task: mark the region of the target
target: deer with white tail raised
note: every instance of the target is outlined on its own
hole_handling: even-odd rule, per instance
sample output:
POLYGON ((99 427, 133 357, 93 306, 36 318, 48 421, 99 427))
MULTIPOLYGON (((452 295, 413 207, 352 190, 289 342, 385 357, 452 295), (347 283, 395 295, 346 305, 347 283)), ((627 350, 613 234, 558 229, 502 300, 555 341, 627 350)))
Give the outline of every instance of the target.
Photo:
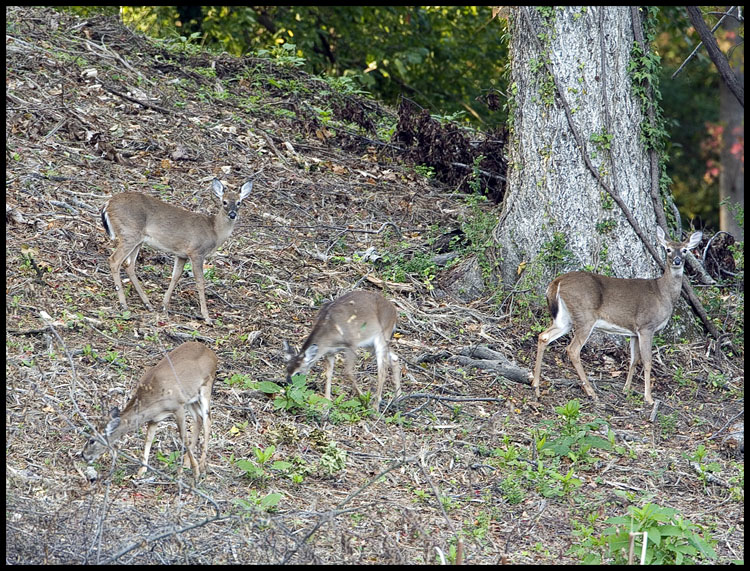
POLYGON ((354 363, 358 347, 374 347, 378 369, 378 379, 375 397, 375 411, 379 410, 382 393, 389 365, 392 372, 396 396, 400 391, 401 370, 397 355, 390 350, 390 340, 396 327, 397 313, 393 304, 378 293, 359 290, 345 294, 321 308, 310 333, 299 352, 292 349, 287 342, 283 341, 288 383, 296 373, 306 373, 320 358, 327 357, 325 398, 331 400, 331 384, 336 353, 343 352, 346 374, 358 394, 363 395, 354 378, 354 363))
POLYGON ((583 272, 571 272, 558 277, 550 283, 546 291, 546 297, 553 322, 551 326, 539 335, 537 353, 532 385, 538 398, 543 354, 548 344, 573 329, 575 335, 567 349, 567 353, 579 377, 584 390, 595 402, 598 398, 588 379, 580 360, 580 352, 594 329, 617 335, 630 336, 630 364, 624 390, 629 391, 636 365, 642 360, 645 380, 644 397, 645 403, 652 404, 651 387, 652 344, 654 333, 662 329, 669 320, 681 290, 685 259, 689 250, 697 246, 703 236, 701 232, 694 232, 687 241, 681 243, 667 240, 663 230, 657 226, 657 239, 666 251, 666 269, 658 279, 624 279, 583 272))
POLYGON ((199 296, 202 317, 208 324, 212 322, 207 309, 203 268, 204 260, 228 239, 236 224, 240 205, 251 192, 253 183, 249 181, 242 186, 240 193, 226 192, 223 184, 216 177, 212 182, 212 193, 222 206, 214 216, 192 212, 166 203, 143 193, 129 192, 114 195, 103 207, 101 213, 102 223, 110 238, 116 241, 116 249, 108 259, 120 304, 124 310, 128 308, 120 276, 120 267, 126 262, 126 271, 135 289, 148 309, 154 310, 135 273, 136 259, 141 247, 144 243, 154 248, 175 255, 175 261, 171 281, 164 297, 163 308, 166 313, 174 289, 182 274, 185 263, 190 260, 199 296))
POLYGON ((111 411, 109 420, 98 435, 89 439, 82 452, 82 457, 90 463, 97 459, 107 448, 111 447, 125 435, 135 431, 142 423, 147 425, 142 465, 137 474, 140 479, 146 471, 148 460, 158 423, 170 416, 175 416, 183 448, 187 442, 184 466, 191 465, 196 482, 205 469, 211 424, 210 409, 211 394, 217 368, 217 357, 214 352, 199 342, 186 342, 170 352, 153 367, 147 370, 138 382, 134 394, 121 413, 116 407, 111 411), (192 437, 188 442, 186 423, 186 409, 196 422, 192 432, 192 437), (200 463, 195 459, 195 449, 201 429, 203 439, 200 463))

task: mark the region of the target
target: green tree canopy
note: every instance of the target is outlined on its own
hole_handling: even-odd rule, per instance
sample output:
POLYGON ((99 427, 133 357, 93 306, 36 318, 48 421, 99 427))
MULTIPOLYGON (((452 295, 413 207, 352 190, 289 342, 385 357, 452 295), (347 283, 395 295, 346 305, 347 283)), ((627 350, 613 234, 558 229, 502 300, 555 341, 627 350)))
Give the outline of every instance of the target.
POLYGON ((122 8, 122 21, 152 36, 161 37, 198 33, 204 46, 238 55, 286 43, 295 45, 297 55, 304 58, 308 72, 353 77, 382 100, 393 103, 403 94, 431 111, 446 114, 465 113, 467 120, 491 126, 504 123, 505 115, 502 109, 490 110, 485 102, 486 96, 501 88, 507 61, 507 42, 503 39, 505 21, 492 18, 490 8, 473 6, 266 6, 203 6, 197 11, 194 7, 142 6, 122 8))

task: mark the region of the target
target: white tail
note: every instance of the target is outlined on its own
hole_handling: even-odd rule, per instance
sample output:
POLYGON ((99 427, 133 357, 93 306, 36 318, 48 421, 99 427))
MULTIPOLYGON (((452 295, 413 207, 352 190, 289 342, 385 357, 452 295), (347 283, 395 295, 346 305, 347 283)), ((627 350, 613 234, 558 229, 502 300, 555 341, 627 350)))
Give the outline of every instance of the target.
POLYGON ((123 436, 134 431, 142 424, 147 423, 146 439, 142 463, 137 475, 141 478, 146 471, 151 447, 158 423, 171 415, 175 416, 183 447, 186 441, 185 409, 189 411, 195 422, 184 462, 186 467, 190 463, 196 481, 205 470, 209 436, 211 427, 210 408, 211 394, 217 367, 217 358, 214 352, 198 342, 186 342, 170 352, 140 378, 133 395, 121 413, 116 407, 111 412, 111 417, 99 436, 90 439, 82 451, 82 457, 90 464, 123 436), (203 434, 202 456, 199 464, 196 460, 194 453, 201 427, 203 434))
POLYGON ((294 374, 307 372, 315 362, 324 357, 328 360, 325 391, 325 398, 331 399, 331 384, 335 355, 342 351, 344 355, 346 373, 358 394, 363 395, 354 379, 353 367, 357 348, 361 347, 374 346, 378 367, 378 382, 375 397, 375 409, 378 410, 389 364, 392 371, 396 396, 400 391, 400 377, 401 373, 397 355, 390 350, 389 343, 396 325, 397 313, 393 304, 378 293, 365 291, 354 291, 343 295, 332 302, 323 306, 319 312, 311 332, 299 352, 294 351, 287 342, 283 341, 288 383, 294 374))
POLYGON ((588 381, 580 359, 580 352, 593 330, 598 329, 608 333, 630 336, 630 364, 624 390, 629 391, 636 364, 642 359, 645 379, 644 398, 646 403, 652 404, 651 383, 652 340, 655 332, 661 330, 668 322, 681 289, 685 257, 689 250, 697 246, 703 236, 701 232, 694 232, 687 241, 682 243, 667 240, 661 228, 657 227, 657 239, 667 252, 666 269, 659 279, 623 279, 583 272, 572 272, 559 276, 548 285, 546 295, 553 322, 551 326, 539 335, 536 361, 532 385, 538 398, 543 353, 548 344, 573 329, 574 337, 567 350, 585 392, 595 400, 599 399, 588 381))
POLYGON ((108 259, 118 297, 123 310, 128 308, 120 276, 120 267, 126 261, 126 271, 134 287, 147 308, 153 309, 135 274, 136 259, 143 243, 159 250, 175 255, 175 260, 171 281, 164 297, 163 308, 166 313, 173 290, 182 274, 185 263, 190 260, 200 300, 201 313, 206 323, 211 323, 206 303, 203 270, 204 260, 226 241, 236 224, 239 208, 243 200, 250 194, 253 182, 249 181, 243 185, 239 195, 233 192, 224 193, 224 186, 217 178, 212 181, 213 196, 221 202, 221 208, 214 217, 192 212, 163 202, 146 194, 132 192, 117 194, 106 203, 101 212, 102 223, 110 238, 116 241, 116 249, 108 259))

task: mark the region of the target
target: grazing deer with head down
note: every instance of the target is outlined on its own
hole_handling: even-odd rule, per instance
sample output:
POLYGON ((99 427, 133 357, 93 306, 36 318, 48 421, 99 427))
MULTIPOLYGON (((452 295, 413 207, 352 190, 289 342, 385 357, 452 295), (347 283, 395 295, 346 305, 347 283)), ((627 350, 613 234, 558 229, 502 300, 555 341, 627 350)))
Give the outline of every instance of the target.
POLYGON ((580 360, 580 352, 594 329, 618 335, 630 336, 630 364, 624 390, 629 391, 636 365, 642 360, 645 380, 644 401, 652 405, 651 387, 652 341, 655 332, 661 330, 668 322, 680 293, 685 259, 688 251, 698 245, 702 237, 702 232, 694 232, 687 241, 682 243, 667 240, 662 229, 657 226, 657 239, 666 251, 666 269, 659 279, 622 279, 584 272, 571 272, 558 277, 550 283, 546 291, 547 302, 553 318, 553 324, 538 336, 538 347, 532 385, 538 398, 543 353, 548 344, 573 329, 574 335, 567 352, 579 377, 584 390, 595 402, 598 398, 589 382, 580 360))
POLYGON ((101 212, 102 223, 110 238, 116 241, 116 249, 108 259, 118 297, 123 310, 128 308, 120 276, 120 266, 126 261, 126 271, 134 287, 148 310, 154 309, 135 274, 136 259, 140 249, 144 243, 156 249, 175 255, 175 260, 171 281, 164 297, 163 308, 166 313, 173 290, 182 274, 185 263, 190 260, 199 296, 202 316, 207 323, 211 323, 206 303, 203 269, 204 260, 226 241, 232 232, 237 221, 238 210, 242 202, 251 192, 253 183, 249 181, 242 186, 239 195, 233 192, 225 192, 225 186, 216 177, 212 182, 212 194, 221 204, 220 210, 213 216, 193 212, 168 204, 148 195, 135 192, 128 192, 115 195, 104 206, 101 212))
POLYGON ((186 342, 170 352, 140 378, 133 395, 121 413, 117 407, 110 412, 111 417, 99 435, 88 440, 81 456, 90 463, 97 459, 107 448, 112 446, 124 435, 132 432, 145 423, 147 427, 142 465, 137 474, 140 479, 146 471, 148 460, 158 423, 174 414, 183 446, 187 443, 187 452, 183 462, 186 467, 190 463, 196 481, 205 470, 209 436, 211 427, 210 406, 211 394, 217 368, 217 357, 214 352, 199 342, 186 342), (195 421, 191 440, 187 442, 186 418, 185 414, 186 408, 195 421), (199 464, 194 453, 201 427, 203 435, 202 452, 199 464))
POLYGON ((389 343, 396 326, 397 312, 393 304, 378 293, 360 290, 347 293, 321 308, 310 333, 299 352, 292 349, 287 342, 283 340, 283 345, 287 367, 287 383, 296 373, 307 373, 314 363, 323 357, 327 357, 325 398, 331 400, 331 383, 336 353, 343 352, 344 356, 346 373, 357 393, 363 395, 354 378, 353 368, 357 348, 374 346, 378 368, 378 378, 374 409, 378 411, 389 364, 392 372, 395 389, 395 396, 399 394, 401 373, 397 355, 390 350, 389 343))

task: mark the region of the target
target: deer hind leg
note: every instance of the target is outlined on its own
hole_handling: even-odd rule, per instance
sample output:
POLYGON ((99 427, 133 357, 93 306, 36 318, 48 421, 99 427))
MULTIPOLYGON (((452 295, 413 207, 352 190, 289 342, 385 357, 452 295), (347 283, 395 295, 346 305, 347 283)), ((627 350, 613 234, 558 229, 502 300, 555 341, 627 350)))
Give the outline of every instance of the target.
POLYGON ((137 473, 137 478, 141 478, 147 470, 148 459, 150 454, 150 450, 152 446, 155 436, 158 424, 155 422, 149 422, 147 425, 147 429, 142 464, 137 473))
POLYGON ((363 394, 358 385, 355 378, 354 366, 356 361, 356 352, 350 348, 344 350, 343 354, 345 370, 345 375, 350 381, 358 396, 362 398, 363 394))
POLYGON ((175 260, 171 280, 163 300, 163 308, 166 313, 174 289, 182 274, 185 265, 187 261, 187 258, 177 256, 175 260))
POLYGON ((639 343, 637 335, 633 335, 630 339, 630 353, 631 353, 628 373, 625 385, 623 391, 626 393, 630 391, 631 384, 637 364, 641 361, 641 357, 639 347, 639 343))
POLYGON ((401 367, 399 359, 395 352, 389 351, 389 359, 391 367, 393 377, 394 389, 394 398, 398 397, 401 393, 401 367))
POLYGON ((153 308, 147 295, 141 285, 137 277, 135 271, 137 258, 142 244, 138 244, 125 259, 125 269, 136 291, 146 307, 151 312, 153 308))
POLYGON ((133 245, 130 243, 125 243, 122 238, 117 237, 117 247, 108 260, 119 301, 123 309, 128 309, 128 307, 120 275, 120 269, 127 260, 126 271, 139 295, 148 309, 152 309, 149 301, 147 297, 135 275, 135 262, 141 246, 140 242, 133 245))
MULTIPOLYGON (((199 465, 201 474, 205 474, 207 457, 208 443, 211 428, 210 405, 211 390, 210 385, 205 385, 201 387, 198 400, 189 406, 190 413, 195 422, 191 435, 189 447, 195 456, 199 436, 202 431, 202 447, 199 465)), ((185 456, 183 464, 184 468, 188 466, 189 458, 185 456)))
POLYGON ((396 364, 393 360, 393 354, 389 351, 388 344, 382 340, 375 340, 375 349, 378 371, 378 378, 375 396, 375 401, 374 406, 376 411, 378 411, 382 396, 383 389, 388 372, 388 364, 392 370, 394 378, 394 385, 398 382, 400 387, 400 378, 397 379, 396 364))
POLYGON ((205 385, 201 388, 199 414, 202 419, 203 435, 202 450, 200 462, 200 468, 202 473, 205 473, 206 469, 208 445, 210 435, 211 427, 210 400, 211 396, 211 389, 210 385, 205 385))
POLYGON ((588 380, 586 373, 581 363, 580 354, 582 348, 585 344, 589 337, 595 323, 588 323, 577 327, 572 341, 566 350, 569 357, 580 379, 582 387, 588 396, 598 402, 598 397, 588 380))
POLYGON ((554 320, 550 327, 538 336, 538 342, 537 353, 532 384, 535 391, 536 396, 540 397, 540 390, 539 388, 540 382, 542 361, 545 350, 548 344, 553 341, 569 332, 572 326, 569 319, 563 318, 563 314, 558 314, 558 318, 554 320))
MULTIPOLYGON (((184 408, 179 408, 175 413, 175 417, 179 430, 182 446, 189 459, 193 472, 194 480, 197 482, 200 475, 200 468, 191 448, 187 436, 185 412, 184 408)), ((182 463, 179 463, 178 474, 182 474, 183 467, 182 463)))
MULTIPOLYGON (((190 415, 193 420, 193 426, 188 435, 187 448, 191 450, 195 454, 196 447, 201 429, 202 431, 203 418, 200 413, 200 407, 198 402, 187 405, 190 415)), ((183 467, 187 467, 191 464, 189 457, 186 453, 183 457, 183 467)))

